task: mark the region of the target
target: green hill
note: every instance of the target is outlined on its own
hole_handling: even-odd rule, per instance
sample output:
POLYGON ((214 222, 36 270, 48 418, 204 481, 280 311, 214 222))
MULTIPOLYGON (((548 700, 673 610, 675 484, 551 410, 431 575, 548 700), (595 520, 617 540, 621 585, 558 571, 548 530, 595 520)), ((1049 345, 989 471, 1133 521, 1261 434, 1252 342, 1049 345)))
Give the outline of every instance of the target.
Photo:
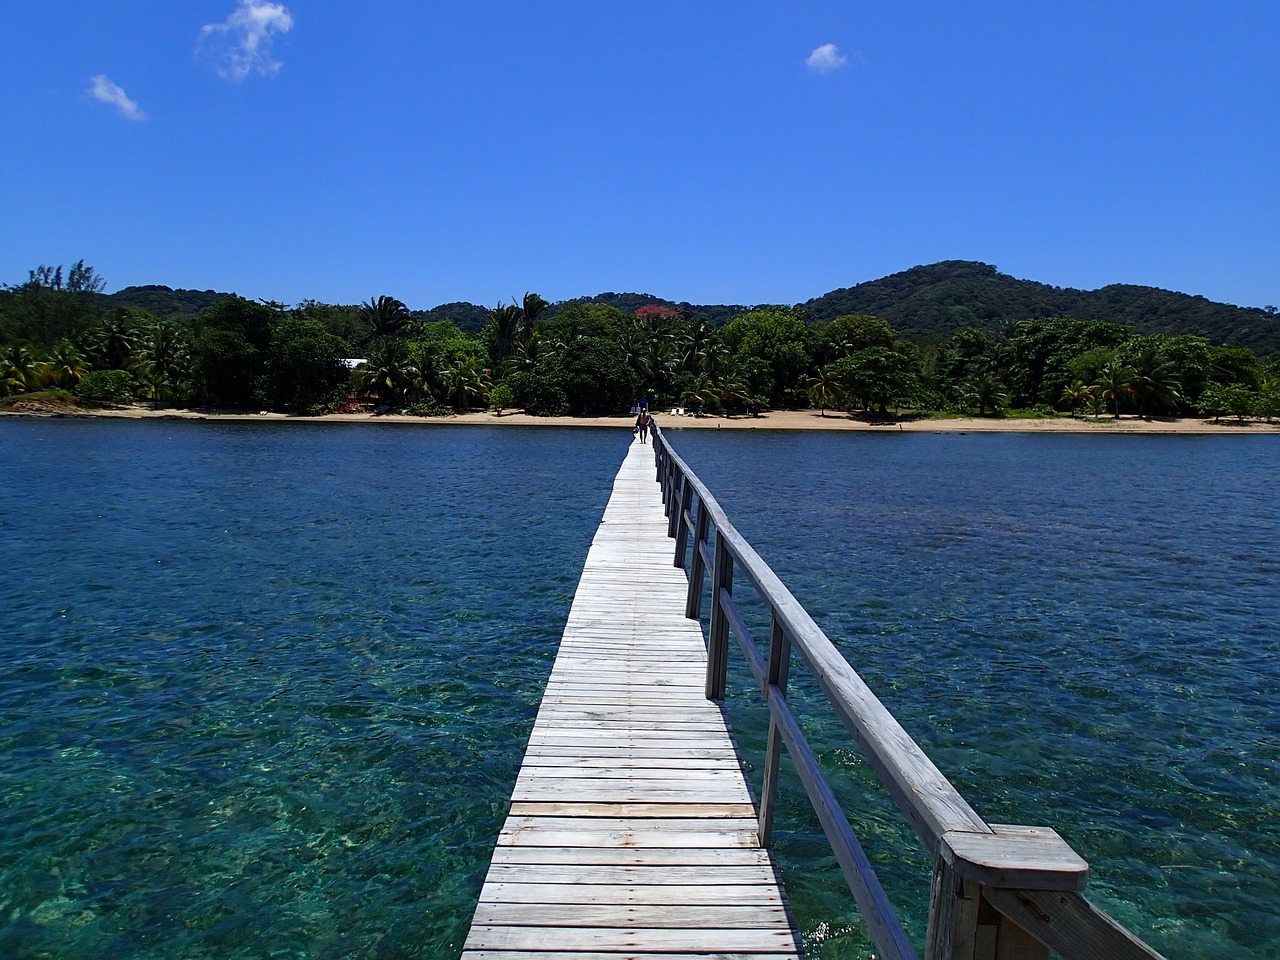
POLYGON ((144 310, 161 317, 194 317, 231 295, 210 290, 173 289, 162 285, 128 286, 103 298, 108 308, 123 307, 144 310))
POLYGON ((942 261, 828 293, 800 305, 814 323, 849 314, 875 314, 907 337, 925 340, 944 338, 963 326, 990 330, 1018 320, 1059 316, 1124 323, 1144 333, 1203 335, 1212 342, 1247 346, 1260 356, 1280 355, 1280 317, 1266 311, 1213 302, 1205 298, 1145 286, 1112 285, 1093 291, 1057 287, 1007 276, 988 264, 965 261, 942 261))

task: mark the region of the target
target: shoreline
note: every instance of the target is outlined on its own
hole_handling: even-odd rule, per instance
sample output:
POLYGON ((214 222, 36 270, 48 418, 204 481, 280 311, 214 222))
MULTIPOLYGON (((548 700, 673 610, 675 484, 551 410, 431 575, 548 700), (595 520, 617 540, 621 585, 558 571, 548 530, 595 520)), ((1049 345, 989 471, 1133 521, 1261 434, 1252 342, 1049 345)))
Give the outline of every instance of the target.
MULTIPOLYGON (((1189 417, 1140 419, 1136 417, 1014 419, 962 417, 869 421, 842 414, 822 414, 812 410, 768 412, 757 417, 677 416, 656 412, 653 420, 665 430, 698 429, 813 431, 1003 433, 1047 433, 1220 435, 1263 434, 1280 435, 1280 423, 1220 421, 1189 417)), ((209 420, 236 422, 342 423, 380 423, 425 426, 477 426, 586 427, 626 430, 634 423, 632 416, 592 417, 538 417, 516 412, 499 416, 487 411, 440 417, 421 417, 398 414, 328 414, 311 417, 269 412, 252 413, 176 408, 154 408, 137 405, 129 407, 99 410, 2 410, 0 416, 62 418, 209 420)))

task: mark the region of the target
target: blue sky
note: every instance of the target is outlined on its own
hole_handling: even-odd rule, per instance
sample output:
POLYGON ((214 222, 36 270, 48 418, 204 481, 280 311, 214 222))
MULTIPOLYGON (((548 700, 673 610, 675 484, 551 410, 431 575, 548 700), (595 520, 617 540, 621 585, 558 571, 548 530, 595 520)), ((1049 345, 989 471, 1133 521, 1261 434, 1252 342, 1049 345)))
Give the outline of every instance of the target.
POLYGON ((0 281, 18 283, 34 265, 87 260, 115 288, 142 283, 233 291, 252 298, 353 303, 388 293, 419 309, 458 299, 489 305, 534 290, 552 301, 607 291, 638 291, 698 303, 790 303, 941 258, 983 260, 1014 276, 1087 289, 1115 282, 1150 284, 1250 306, 1280 302, 1280 7, 1276 0, 1209 2, 756 2, 419 2, 300 0, 71 0, 7 8, 0 108, 7 141, 0 153, 0 281))

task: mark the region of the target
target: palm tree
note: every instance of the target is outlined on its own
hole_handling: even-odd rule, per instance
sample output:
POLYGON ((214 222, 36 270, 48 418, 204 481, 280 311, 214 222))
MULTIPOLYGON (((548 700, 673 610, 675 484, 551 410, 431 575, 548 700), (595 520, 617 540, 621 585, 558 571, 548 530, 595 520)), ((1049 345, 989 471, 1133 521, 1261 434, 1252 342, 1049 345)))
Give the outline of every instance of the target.
POLYGON ((139 335, 139 318, 122 310, 103 320, 90 329, 86 337, 88 352, 101 368, 109 369, 131 370, 141 358, 135 356, 139 335))
POLYGON ((407 345, 404 341, 392 338, 385 338, 375 343, 368 359, 358 372, 358 378, 362 386, 377 398, 380 403, 390 405, 407 399, 421 373, 414 363, 407 345))
POLYGON ((1064 387, 1058 402, 1069 404, 1070 413, 1073 418, 1077 407, 1088 402, 1093 392, 1093 388, 1084 384, 1081 380, 1078 379, 1064 387))
POLYGON ((521 309, 523 324, 522 337, 527 344, 531 339, 535 323, 550 304, 539 295, 535 293, 526 292, 523 299, 521 309))
POLYGON ((810 380, 808 394, 811 403, 820 407, 820 416, 825 417, 825 410, 826 406, 841 402, 844 396, 843 387, 836 376, 833 366, 829 365, 820 369, 817 375, 810 380))
POLYGON ((149 385, 149 390, 154 400, 176 400, 183 399, 190 395, 193 361, 191 348, 180 325, 170 320, 163 319, 155 322, 143 330, 138 346, 146 367, 144 382, 149 385))
POLYGON ((0 360, 0 389, 6 395, 26 392, 38 385, 38 361, 27 345, 19 340, 6 345, 0 360))
POLYGON ((1135 375, 1134 371, 1117 359, 1113 358, 1103 365, 1094 387, 1098 395, 1111 403, 1115 418, 1119 418, 1119 402, 1133 392, 1131 385, 1135 375))
POLYGON ((81 352, 69 340, 61 340, 51 347, 40 366, 39 378, 45 386, 67 389, 73 389, 80 378, 90 370, 81 352))
POLYGON ((489 389, 488 378, 478 362, 472 359, 460 361, 444 370, 443 378, 445 387, 446 397, 456 409, 464 412, 468 411, 472 400, 485 400, 489 389))
POLYGON ((1148 400, 1153 401, 1161 407, 1177 407, 1181 402, 1181 384, 1177 377, 1177 366, 1163 355, 1157 347, 1147 346, 1139 354, 1133 366, 1133 377, 1129 387, 1138 400, 1138 416, 1144 417, 1148 400))
POLYGON ((492 356, 495 361, 501 361, 512 355, 516 350, 523 336, 522 327, 524 314, 520 308, 514 305, 504 306, 500 304, 489 312, 488 326, 493 339, 492 356))
POLYGON ((993 372, 986 372, 969 383, 965 391, 963 401, 966 406, 978 406, 978 416, 985 416, 989 407, 993 413, 1009 405, 1010 398, 1005 386, 993 372))
POLYGON ((370 325, 370 335, 372 339, 394 336, 400 333, 411 318, 410 312, 404 303, 396 298, 384 295, 361 304, 360 317, 370 325))

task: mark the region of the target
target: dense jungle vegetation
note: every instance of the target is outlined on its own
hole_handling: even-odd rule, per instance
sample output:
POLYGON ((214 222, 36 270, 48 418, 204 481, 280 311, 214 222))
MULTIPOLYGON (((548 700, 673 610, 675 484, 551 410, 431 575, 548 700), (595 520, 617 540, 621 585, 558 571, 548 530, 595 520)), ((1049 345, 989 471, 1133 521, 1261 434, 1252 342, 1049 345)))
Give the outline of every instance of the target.
POLYGON ((480 408, 545 414, 623 414, 640 395, 656 409, 755 414, 773 408, 805 408, 878 416, 896 412, 996 415, 1178 414, 1280 417, 1280 325, 1274 308, 1246 309, 1146 287, 1113 286, 1088 293, 1008 278, 986 264, 947 261, 838 291, 797 306, 697 306, 633 293, 551 303, 536 294, 489 309, 460 301, 416 312, 392 296, 380 295, 358 305, 251 301, 234 295, 146 286, 105 294, 103 279, 81 260, 70 268, 41 266, 0 293, 0 404, 56 398, 87 404, 155 403, 312 413, 369 407, 434 415, 480 408))

